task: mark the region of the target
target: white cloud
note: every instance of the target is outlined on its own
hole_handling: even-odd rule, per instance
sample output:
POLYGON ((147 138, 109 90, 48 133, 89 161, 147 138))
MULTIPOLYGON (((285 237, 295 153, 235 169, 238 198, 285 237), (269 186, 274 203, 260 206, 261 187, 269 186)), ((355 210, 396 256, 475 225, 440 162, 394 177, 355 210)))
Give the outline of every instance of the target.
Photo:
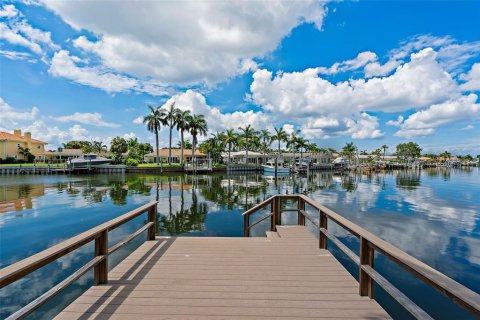
POLYGON ((464 127, 460 130, 471 130, 475 128, 476 127, 472 125, 468 125, 464 127))
POLYGON ((459 87, 463 90, 468 91, 480 91, 480 63, 475 63, 469 72, 461 76, 460 78, 466 82, 459 87))
POLYGON ((392 126, 397 126, 397 127, 399 126, 403 123, 404 119, 404 117, 400 115, 399 115, 397 119, 398 120, 390 120, 386 122, 387 125, 392 126))
POLYGON ((18 111, 13 108, 6 102, 0 97, 0 112, 2 121, 1 122, 1 126, 13 126, 18 124, 18 122, 24 121, 33 120, 37 119, 39 111, 37 107, 33 107, 30 111, 21 112, 23 111, 18 111))
POLYGON ((0 55, 11 60, 25 60, 31 62, 35 62, 36 60, 32 58, 31 54, 25 52, 21 52, 9 50, 0 50, 0 55))
POLYGON ((96 112, 94 113, 82 113, 76 112, 71 115, 52 117, 55 121, 64 122, 75 122, 87 125, 102 127, 106 127, 115 128, 120 126, 114 123, 107 122, 102 119, 102 114, 96 112))
POLYGON ((377 55, 370 51, 366 51, 360 53, 353 59, 335 63, 329 68, 321 67, 316 69, 318 73, 325 74, 334 74, 347 71, 354 70, 361 68, 369 63, 377 60, 377 55))
POLYGON ((133 120, 132 122, 135 124, 143 124, 143 121, 144 117, 142 116, 140 116, 134 119, 133 120))
POLYGON ((29 40, 25 37, 10 28, 7 24, 2 22, 0 25, 0 39, 3 39, 10 43, 10 44, 25 47, 29 49, 33 52, 37 54, 41 54, 42 52, 41 46, 34 42, 29 40))
POLYGON ((127 140, 137 138, 137 135, 133 132, 129 132, 131 133, 127 133, 123 135, 123 138, 127 140))
POLYGON ((80 67, 75 64, 81 60, 77 57, 71 56, 69 52, 65 50, 60 50, 54 54, 49 71, 52 75, 65 78, 81 84, 101 89, 109 93, 122 92, 128 91, 138 86, 138 81, 129 77, 114 74, 96 67, 80 67))
POLYGON ((469 95, 447 101, 443 103, 433 105, 425 110, 419 111, 413 114, 406 119, 401 126, 399 131, 394 135, 402 137, 409 137, 431 135, 435 132, 435 128, 451 123, 477 119, 480 117, 480 104, 477 103, 477 95, 473 94, 469 95))
POLYGON ((303 23, 313 23, 320 30, 325 15, 324 2, 311 0, 305 1, 234 1, 226 2, 194 1, 171 2, 155 1, 131 2, 127 1, 111 2, 79 2, 47 0, 43 3, 77 30, 85 29, 99 36, 97 40, 89 40, 84 37, 75 38, 74 44, 87 52, 95 53, 106 67, 141 78, 151 77, 168 85, 175 84, 196 84, 201 83, 212 84, 255 68, 252 59, 264 56, 276 48, 283 37, 289 34, 293 28, 303 23))
POLYGON ((364 69, 366 78, 367 77, 380 76, 384 76, 388 74, 398 67, 398 66, 402 64, 403 61, 399 60, 389 60, 389 61, 382 65, 381 64, 377 62, 373 62, 366 65, 364 69))
POLYGON ((249 124, 258 130, 272 126, 272 120, 269 116, 262 112, 255 112, 251 110, 246 112, 238 111, 230 113, 222 113, 218 108, 207 105, 205 97, 201 93, 190 90, 185 91, 187 92, 175 95, 165 102, 164 106, 169 106, 174 100, 177 107, 183 110, 189 110, 194 114, 201 114, 205 116, 210 131, 213 132, 229 129, 236 129, 241 126, 242 127, 249 124))
POLYGON ((19 13, 15 6, 11 4, 7 4, 9 5, 4 5, 0 11, 0 17, 3 18, 12 18, 18 15, 19 13))

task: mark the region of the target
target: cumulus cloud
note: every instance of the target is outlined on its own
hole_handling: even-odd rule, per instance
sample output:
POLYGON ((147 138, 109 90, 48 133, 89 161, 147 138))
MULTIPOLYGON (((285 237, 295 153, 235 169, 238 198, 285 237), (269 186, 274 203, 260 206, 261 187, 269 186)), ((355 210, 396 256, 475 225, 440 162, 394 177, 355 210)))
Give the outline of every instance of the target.
POLYGON ((140 116, 132 120, 132 123, 137 124, 143 124, 143 121, 144 117, 142 116, 140 116))
POLYGON ((403 123, 404 119, 404 117, 400 115, 401 116, 398 116, 397 120, 390 120, 386 122, 387 125, 392 126, 397 126, 397 127, 401 125, 403 123))
POLYGON ((321 67, 316 69, 318 73, 325 74, 334 74, 338 73, 352 70, 356 70, 368 64, 369 63, 377 60, 377 55, 370 51, 366 51, 360 53, 353 59, 335 63, 329 68, 321 67))
POLYGON ((473 94, 469 95, 447 101, 439 104, 435 104, 424 110, 416 112, 407 118, 402 124, 399 131, 394 135, 402 137, 408 137, 431 135, 435 132, 435 128, 454 122, 464 121, 478 119, 480 116, 480 104, 477 103, 477 95, 473 94))
POLYGON ((20 12, 16 9, 14 5, 11 4, 5 5, 0 10, 0 17, 5 19, 0 24, 0 38, 13 45, 20 46, 28 49, 34 53, 40 55, 44 54, 44 49, 59 49, 59 47, 52 41, 50 32, 45 31, 32 27, 23 17, 20 12))
POLYGON ((77 30, 85 29, 97 35, 97 39, 78 38, 74 40, 74 45, 87 52, 96 54, 106 67, 141 78, 150 77, 168 84, 196 84, 201 83, 212 84, 256 68, 252 59, 262 57, 276 48, 283 37, 289 34, 293 28, 303 23, 312 23, 320 30, 326 12, 322 1, 257 1, 254 5, 249 1, 211 2, 207 1, 186 1, 178 2, 146 1, 138 3, 126 1, 113 2, 80 2, 45 0, 44 4, 77 30))
POLYGON ((106 127, 115 128, 120 126, 114 123, 107 122, 102 119, 102 114, 96 112, 94 113, 82 113, 76 112, 71 115, 52 117, 55 121, 64 122, 75 122, 87 125, 102 127, 106 127))
POLYGON ((463 90, 468 91, 480 91, 480 63, 474 63, 470 71, 467 73, 462 75, 460 78, 466 82, 459 87, 463 90))
POLYGON ((390 60, 383 64, 378 63, 380 62, 375 62, 369 63, 364 67, 365 76, 369 78, 371 77, 378 76, 384 76, 389 74, 400 65, 404 61, 398 60, 390 60))
POLYGON ((38 116, 39 110, 37 107, 33 107, 30 111, 17 111, 6 102, 0 97, 0 111, 2 122, 1 120, 3 126, 15 126, 18 122, 22 121, 35 120, 38 116))
POLYGON ((214 132, 229 129, 236 129, 241 126, 250 125, 257 129, 267 128, 272 126, 272 120, 269 116, 262 112, 255 112, 251 110, 246 112, 238 111, 230 113, 222 113, 219 108, 208 105, 205 98, 201 93, 191 90, 187 90, 186 92, 175 95, 165 102, 164 106, 169 106, 173 101, 177 107, 183 110, 189 110, 195 114, 200 114, 204 115, 209 126, 209 131, 214 132))

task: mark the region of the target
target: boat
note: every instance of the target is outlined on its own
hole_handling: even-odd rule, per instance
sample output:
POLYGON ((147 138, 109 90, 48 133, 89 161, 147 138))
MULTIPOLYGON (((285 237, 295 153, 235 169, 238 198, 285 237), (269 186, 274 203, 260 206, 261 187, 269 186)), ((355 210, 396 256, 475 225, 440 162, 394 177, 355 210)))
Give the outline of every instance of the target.
POLYGON ((289 174, 290 172, 290 168, 286 167, 283 163, 283 161, 278 161, 276 166, 274 161, 270 160, 265 163, 267 164, 262 165, 263 172, 266 174, 275 174, 275 172, 278 174, 289 174))
POLYGON ((108 164, 112 162, 112 160, 104 157, 99 156, 95 154, 85 154, 81 157, 69 159, 69 165, 72 169, 75 168, 82 168, 95 167, 95 166, 108 164))

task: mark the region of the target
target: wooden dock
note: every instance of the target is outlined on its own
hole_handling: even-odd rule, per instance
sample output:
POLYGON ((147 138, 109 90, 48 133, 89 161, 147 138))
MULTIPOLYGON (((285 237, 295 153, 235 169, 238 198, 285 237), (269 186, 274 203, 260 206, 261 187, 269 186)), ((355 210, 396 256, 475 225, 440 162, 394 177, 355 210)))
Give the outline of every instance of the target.
POLYGON ((390 317, 375 301, 375 285, 379 286, 416 319, 429 320, 434 319, 375 269, 375 255, 382 255, 480 320, 480 295, 304 195, 275 195, 244 212, 244 238, 155 237, 158 220, 156 210, 157 202, 153 201, 0 270, 0 289, 20 280, 33 272, 89 243, 94 242, 94 258, 73 273, 9 316, 7 320, 24 319, 92 269, 94 276, 94 285, 58 314, 56 319, 135 319, 302 319, 313 318, 349 319, 389 319, 390 317), (146 235, 147 241, 109 272, 109 256, 140 235, 146 235), (132 234, 113 244, 109 244, 109 233, 140 215, 145 218, 145 224, 132 234), (359 240, 359 252, 354 252, 329 230, 329 220, 334 222, 359 240), (355 280, 327 249, 333 244, 358 266, 359 283, 355 280), (263 222, 266 229, 266 237, 250 237, 251 229, 263 222), (297 225, 282 225, 282 215, 297 215, 297 225), (319 239, 315 238, 306 226, 318 228, 319 239))
POLYGON ((161 238, 145 243, 110 272, 108 285, 93 286, 64 310, 56 319, 232 319, 293 319, 316 318, 373 319, 390 319, 389 315, 373 300, 358 295, 358 283, 329 252, 318 248, 318 241, 303 225, 278 227, 277 232, 268 232, 268 238, 195 238, 191 237, 161 238))

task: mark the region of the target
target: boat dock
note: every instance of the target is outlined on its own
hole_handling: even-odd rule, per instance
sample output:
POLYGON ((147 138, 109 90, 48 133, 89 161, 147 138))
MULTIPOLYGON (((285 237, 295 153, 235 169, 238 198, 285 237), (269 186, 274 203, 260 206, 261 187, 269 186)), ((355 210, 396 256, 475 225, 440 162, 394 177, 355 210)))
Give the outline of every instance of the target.
POLYGON ((323 318, 390 319, 389 315, 373 300, 358 295, 358 283, 327 250, 319 249, 317 240, 304 226, 282 227, 265 238, 205 238, 195 237, 161 238, 145 243, 110 272, 108 284, 92 287, 63 311, 55 319, 240 319, 279 319, 323 318))
POLYGON ((42 166, 31 166, 13 165, 11 166, 0 166, 0 175, 32 175, 39 174, 37 175, 59 174, 82 173, 125 173, 127 167, 123 165, 100 165, 88 167, 83 167, 73 168, 65 165, 63 166, 52 165, 42 166))
POLYGON ((0 289, 18 280, 91 242, 95 243, 93 259, 72 274, 8 317, 8 320, 25 318, 93 268, 94 285, 64 309, 55 319, 238 319, 300 319, 313 318, 358 319, 390 319, 391 317, 375 300, 375 284, 380 287, 416 319, 433 319, 430 315, 411 300, 375 269, 375 254, 380 254, 439 292, 474 316, 480 318, 480 295, 367 231, 322 205, 303 195, 275 195, 243 213, 244 237, 230 238, 195 237, 156 237, 157 223, 156 200, 0 270, 0 289), (109 272, 109 256, 140 235, 146 235, 147 240, 109 272), (144 225, 137 231, 116 243, 109 244, 109 233, 131 220, 145 215, 144 225), (355 253, 329 231, 329 222, 333 222, 359 240, 360 250, 355 253), (358 282, 328 250, 333 243, 358 267, 358 282), (255 227, 262 225, 266 231, 256 237, 251 237, 255 227), (282 224, 289 214, 296 217, 295 224, 282 224), (316 228, 318 239, 312 234, 312 228, 316 228))

